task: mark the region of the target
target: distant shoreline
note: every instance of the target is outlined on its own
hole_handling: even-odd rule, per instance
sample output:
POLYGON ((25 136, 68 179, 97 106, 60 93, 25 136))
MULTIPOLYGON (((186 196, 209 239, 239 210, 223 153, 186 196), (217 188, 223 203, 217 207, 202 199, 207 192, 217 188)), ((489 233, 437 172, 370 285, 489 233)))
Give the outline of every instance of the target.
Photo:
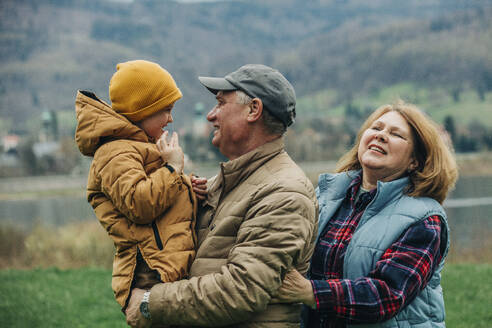
MULTIPOLYGON (((54 196, 79 194, 85 196, 87 176, 81 175, 74 176, 68 175, 57 175, 55 176, 42 176, 22 177, 0 178, 0 200, 12 200, 54 196)), ((479 152, 481 153, 459 154, 456 155, 460 176, 492 176, 492 152, 479 152)), ((312 182, 316 185, 319 174, 335 171, 336 161, 320 161, 318 162, 298 162, 299 166, 303 169, 312 182)), ((213 164, 208 163, 202 167, 195 166, 188 172, 195 172, 198 174, 205 175, 209 178, 218 171, 218 167, 215 169, 213 164)))
MULTIPOLYGON (((483 176, 492 176, 492 152, 479 152, 477 153, 464 153, 456 154, 456 159, 458 166, 460 177, 483 176)), ((335 171, 336 163, 335 161, 326 161, 328 162, 299 163, 299 165, 306 173, 313 183, 317 183, 317 177, 322 173, 331 173, 335 171)))
POLYGON ((488 176, 492 175, 492 152, 481 152, 479 153, 470 153, 458 154, 456 156, 459 169, 460 176, 488 176))

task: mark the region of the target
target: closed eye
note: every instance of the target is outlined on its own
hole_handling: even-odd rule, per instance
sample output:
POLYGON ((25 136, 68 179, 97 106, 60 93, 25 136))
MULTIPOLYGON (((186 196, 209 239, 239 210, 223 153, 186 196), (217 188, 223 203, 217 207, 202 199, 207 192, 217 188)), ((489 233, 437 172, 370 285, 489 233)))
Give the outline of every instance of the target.
POLYGON ((407 139, 406 135, 399 130, 400 129, 395 129, 390 132, 391 135, 395 136, 404 140, 408 140, 407 139))
POLYGON ((395 136, 400 138, 405 139, 403 136, 398 133, 394 132, 390 133, 395 136))

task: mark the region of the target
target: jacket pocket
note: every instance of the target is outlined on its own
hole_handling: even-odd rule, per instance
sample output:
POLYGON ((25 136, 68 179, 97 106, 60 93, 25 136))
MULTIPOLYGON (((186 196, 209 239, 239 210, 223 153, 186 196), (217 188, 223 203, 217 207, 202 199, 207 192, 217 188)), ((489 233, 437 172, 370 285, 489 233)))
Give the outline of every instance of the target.
POLYGON ((156 239, 156 244, 159 250, 162 250, 163 248, 162 240, 161 239, 158 228, 155 221, 152 222, 152 228, 154 233, 155 241, 156 239))

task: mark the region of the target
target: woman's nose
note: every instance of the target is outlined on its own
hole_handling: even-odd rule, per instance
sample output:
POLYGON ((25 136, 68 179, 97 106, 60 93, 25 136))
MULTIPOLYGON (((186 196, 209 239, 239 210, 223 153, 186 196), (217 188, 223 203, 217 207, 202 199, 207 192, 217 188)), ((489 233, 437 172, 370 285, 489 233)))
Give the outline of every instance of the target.
POLYGON ((172 115, 169 115, 168 119, 168 123, 172 123, 173 122, 173 118, 172 115))
POLYGON ((386 141, 387 139, 387 135, 385 131, 386 130, 381 130, 377 132, 376 137, 378 140, 382 141, 386 141))

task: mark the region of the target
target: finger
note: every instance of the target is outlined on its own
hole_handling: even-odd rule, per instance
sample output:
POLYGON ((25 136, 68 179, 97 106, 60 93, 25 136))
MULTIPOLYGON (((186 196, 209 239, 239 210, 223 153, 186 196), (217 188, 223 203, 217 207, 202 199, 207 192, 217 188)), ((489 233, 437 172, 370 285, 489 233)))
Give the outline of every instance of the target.
POLYGON ((203 189, 206 189, 207 187, 208 186, 204 183, 200 181, 192 181, 192 186, 195 187, 203 189))
POLYGON ((195 175, 191 175, 191 182, 193 183, 197 183, 197 180, 198 182, 201 178, 200 177, 195 175))
POLYGON ((205 184, 193 184, 193 186, 195 186, 197 188, 202 190, 206 190, 207 189, 207 185, 205 184))
POLYGON ((175 141, 175 132, 173 132, 170 138, 169 145, 173 147, 176 145, 174 145, 175 141))
POLYGON ((173 145, 171 146, 178 147, 179 145, 178 134, 175 132, 174 131, 172 135, 171 142, 169 142, 173 145))
POLYGON ((207 183, 207 179, 206 178, 202 178, 196 177, 197 178, 192 178, 192 183, 196 184, 197 185, 205 185, 207 183))
POLYGON ((207 191, 203 189, 201 189, 193 188, 193 190, 196 194, 201 195, 207 195, 207 191))
POLYGON ((160 139, 160 144, 161 152, 163 152, 167 150, 168 146, 166 139, 164 138, 165 139, 160 139))
POLYGON ((197 188, 199 189, 206 190, 207 188, 206 182, 205 184, 204 181, 192 181, 192 184, 193 188, 197 188))
POLYGON ((162 142, 167 144, 168 131, 165 130, 162 134, 160 138, 161 141, 162 139, 162 142))
POLYGON ((203 191, 207 192, 207 186, 203 184, 198 184, 192 183, 192 187, 195 191, 196 190, 200 192, 204 192, 203 191))
POLYGON ((206 190, 207 188, 207 186, 203 184, 194 184, 194 188, 195 187, 200 190, 206 190))
POLYGON ((201 200, 205 200, 206 198, 206 196, 204 195, 200 195, 202 194, 195 193, 197 199, 201 200))

